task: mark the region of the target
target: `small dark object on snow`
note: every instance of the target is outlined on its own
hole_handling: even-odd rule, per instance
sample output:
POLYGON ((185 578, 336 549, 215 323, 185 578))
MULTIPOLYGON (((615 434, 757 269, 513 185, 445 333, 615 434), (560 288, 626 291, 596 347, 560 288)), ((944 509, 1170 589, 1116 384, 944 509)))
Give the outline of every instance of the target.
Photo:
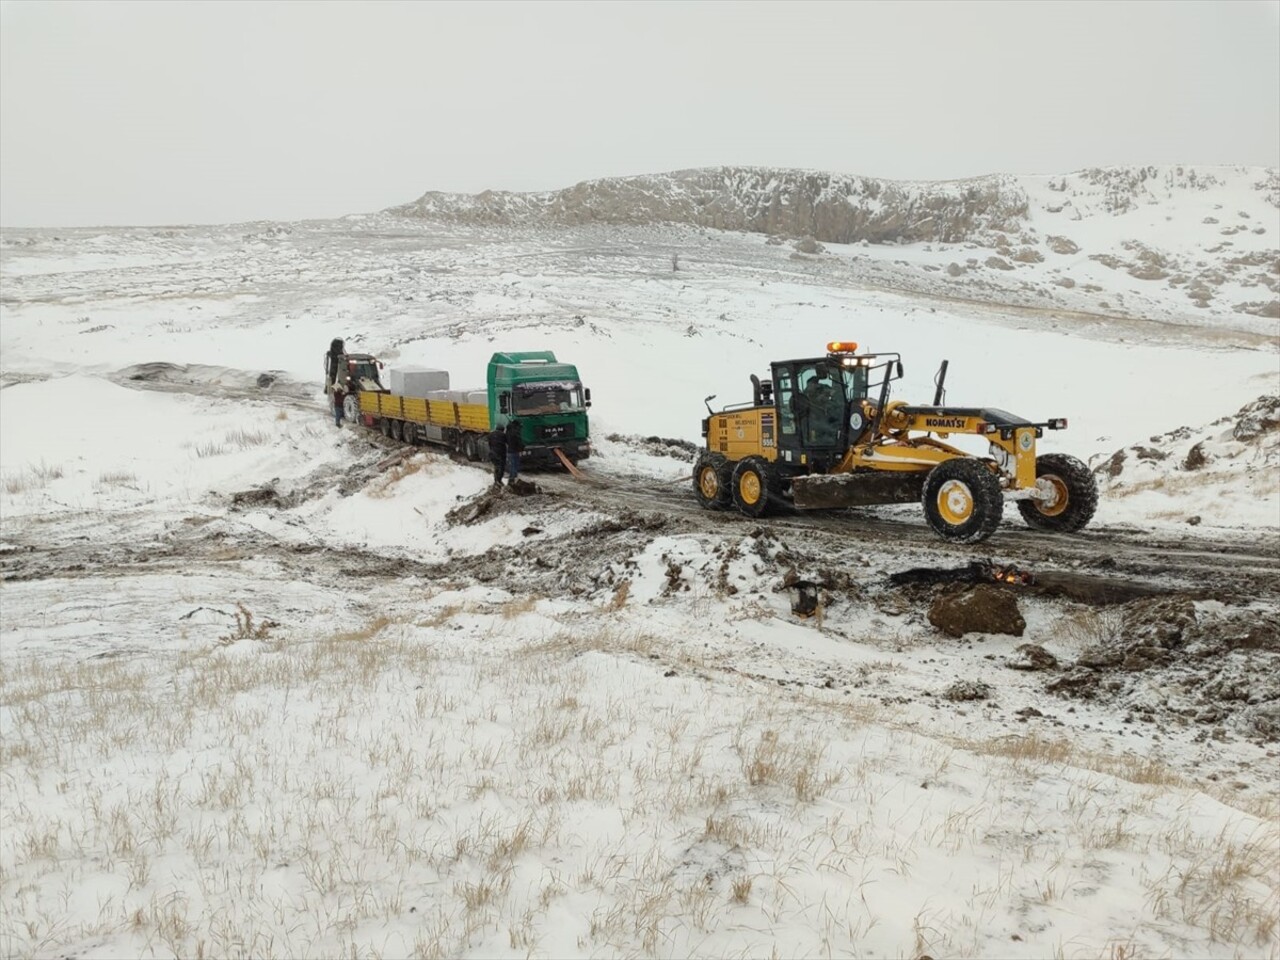
POLYGON ((792 610, 794 614, 802 618, 807 618, 813 616, 817 613, 819 602, 818 585, 810 581, 802 580, 797 580, 789 585, 796 592, 796 596, 792 603, 792 610))
POLYGON ((513 480, 509 481, 506 489, 519 496, 527 496, 539 493, 541 489, 534 483, 518 477, 513 480))
POLYGON ((1058 665, 1057 658, 1038 644, 1021 644, 1015 649, 1014 654, 1007 662, 1009 667, 1022 670, 1037 671, 1055 669, 1058 665))
POLYGON ((978 700, 985 700, 989 697, 991 690, 989 685, 981 681, 958 680, 943 691, 942 696, 948 700, 958 702, 978 700))

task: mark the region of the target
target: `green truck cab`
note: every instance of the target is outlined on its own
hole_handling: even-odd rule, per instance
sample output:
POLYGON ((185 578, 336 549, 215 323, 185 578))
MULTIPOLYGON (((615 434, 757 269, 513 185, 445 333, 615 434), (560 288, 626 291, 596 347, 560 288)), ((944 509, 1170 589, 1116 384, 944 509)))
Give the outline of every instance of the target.
POLYGON ((518 420, 525 446, 521 461, 531 466, 559 464, 553 451, 558 447, 571 462, 575 463, 590 456, 589 421, 587 410, 591 405, 591 391, 584 387, 575 364, 558 362, 553 351, 503 352, 493 354, 487 367, 487 387, 491 427, 505 427, 513 417, 518 420))

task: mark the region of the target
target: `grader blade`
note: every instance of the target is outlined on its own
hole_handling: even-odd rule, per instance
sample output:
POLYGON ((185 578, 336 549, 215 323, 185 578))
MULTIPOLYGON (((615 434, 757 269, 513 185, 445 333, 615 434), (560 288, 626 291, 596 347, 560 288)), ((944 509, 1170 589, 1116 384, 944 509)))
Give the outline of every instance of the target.
POLYGON ((796 507, 804 509, 835 508, 900 503, 914 503, 921 499, 925 474, 867 473, 805 476, 794 479, 792 483, 793 502, 796 507))

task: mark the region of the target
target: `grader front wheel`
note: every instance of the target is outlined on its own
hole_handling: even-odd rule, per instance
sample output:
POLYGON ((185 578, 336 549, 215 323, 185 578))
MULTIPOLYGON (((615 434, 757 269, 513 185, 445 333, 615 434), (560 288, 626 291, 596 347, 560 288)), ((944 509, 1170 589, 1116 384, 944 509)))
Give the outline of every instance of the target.
POLYGON ((1086 464, 1074 457, 1061 454, 1045 454, 1036 458, 1037 485, 1050 494, 1047 500, 1018 500, 1018 508, 1025 522, 1034 529, 1052 532, 1074 533, 1087 525, 1095 513, 1098 501, 1097 482, 1086 464))
POLYGON ((738 463, 733 472, 731 485, 733 503, 742 514, 752 517, 761 517, 767 512, 771 493, 774 483, 768 462, 762 458, 753 456, 744 459, 738 463))
POLYGON ((990 536, 998 526, 1003 513, 1003 497, 998 478, 982 461, 958 457, 939 464, 929 473, 925 481, 922 498, 923 508, 930 527, 941 537, 954 542, 971 543, 983 540, 990 536))
POLYGON ((693 483, 695 495, 701 506, 708 509, 726 506, 730 502, 731 474, 731 466, 722 454, 704 452, 694 466, 693 483))

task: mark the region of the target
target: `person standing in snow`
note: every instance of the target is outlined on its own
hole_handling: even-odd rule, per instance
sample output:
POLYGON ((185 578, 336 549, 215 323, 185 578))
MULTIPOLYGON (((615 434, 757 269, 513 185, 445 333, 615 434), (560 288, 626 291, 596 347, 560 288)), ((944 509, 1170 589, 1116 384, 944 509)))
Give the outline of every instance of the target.
POLYGON ((507 461, 508 486, 514 486, 519 473, 520 461, 520 454, 525 446, 521 433, 520 421, 513 417, 508 422, 505 432, 505 446, 507 461))
POLYGON ((335 425, 340 428, 343 416, 343 405, 345 397, 344 383, 341 376, 342 370, 342 358, 345 353, 344 340, 335 337, 325 358, 326 391, 331 393, 335 425))
POLYGON ((491 432, 488 438, 489 455, 494 469, 494 486, 501 486, 507 458, 507 442, 505 430, 500 427, 495 427, 491 432))

